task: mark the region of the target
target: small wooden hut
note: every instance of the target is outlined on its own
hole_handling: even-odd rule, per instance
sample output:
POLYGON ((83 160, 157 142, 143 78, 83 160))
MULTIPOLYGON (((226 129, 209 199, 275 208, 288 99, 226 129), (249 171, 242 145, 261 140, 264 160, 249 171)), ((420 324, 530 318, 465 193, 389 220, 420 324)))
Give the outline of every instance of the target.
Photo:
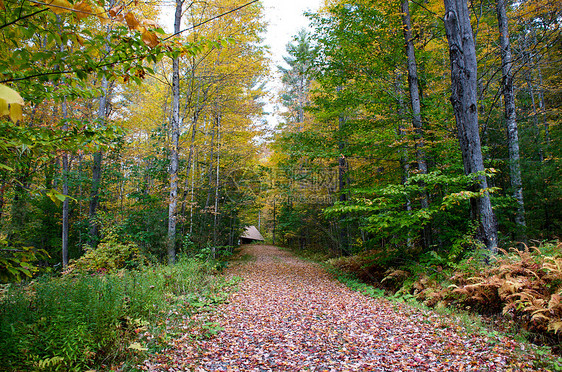
POLYGON ((255 226, 246 226, 244 232, 241 234, 240 239, 241 244, 249 244, 256 241, 263 241, 265 240, 258 230, 255 226))

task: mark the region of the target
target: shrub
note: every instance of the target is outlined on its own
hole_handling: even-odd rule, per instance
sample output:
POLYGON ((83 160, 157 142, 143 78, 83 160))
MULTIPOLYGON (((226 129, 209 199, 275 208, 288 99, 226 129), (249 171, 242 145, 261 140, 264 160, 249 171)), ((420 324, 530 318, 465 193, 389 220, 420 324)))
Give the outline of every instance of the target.
POLYGON ((400 266, 391 261, 386 261, 374 251, 355 256, 328 260, 330 265, 344 272, 349 273, 360 279, 396 292, 400 295, 412 295, 419 301, 428 306, 455 306, 489 315, 500 315, 505 317, 527 331, 537 341, 548 344, 561 352, 562 316, 562 243, 556 243, 522 249, 501 250, 497 255, 492 255, 487 251, 475 251, 470 257, 459 262, 449 261, 433 252, 422 257, 419 261, 400 266))
POLYGON ((197 311, 205 304, 217 301, 218 282, 212 275, 213 270, 208 264, 192 260, 184 260, 173 266, 146 267, 138 271, 121 271, 102 275, 78 274, 56 278, 42 278, 24 286, 12 285, 6 287, 0 298, 0 365, 9 370, 31 370, 47 368, 53 370, 78 371, 118 364, 125 358, 130 358, 149 347, 160 347, 170 326, 183 321, 182 316, 197 311))
POLYGON ((65 273, 80 272, 88 272, 86 273, 114 271, 125 268, 130 269, 139 267, 147 263, 147 259, 141 254, 138 246, 133 243, 124 243, 118 240, 117 236, 113 232, 105 236, 97 247, 93 248, 86 246, 86 254, 71 263, 65 273))
MULTIPOLYGON (((556 251, 554 256, 548 256, 542 253, 541 248, 534 247, 521 250, 512 249, 508 252, 504 251, 502 255, 497 256, 492 264, 484 268, 480 276, 466 278, 461 275, 457 275, 456 280, 458 284, 453 292, 462 295, 461 302, 472 303, 483 309, 488 309, 494 311, 502 311, 503 314, 518 318, 526 329, 537 332, 550 334, 554 336, 562 331, 562 250, 562 244, 558 242, 556 251)), ((552 251, 551 246, 544 249, 552 251)))

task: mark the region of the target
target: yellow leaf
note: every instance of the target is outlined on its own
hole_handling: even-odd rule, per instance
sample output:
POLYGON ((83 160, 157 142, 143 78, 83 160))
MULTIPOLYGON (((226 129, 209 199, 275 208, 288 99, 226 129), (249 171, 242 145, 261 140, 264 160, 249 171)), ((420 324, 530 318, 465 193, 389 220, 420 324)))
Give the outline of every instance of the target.
POLYGON ((21 106, 24 105, 24 101, 20 95, 14 90, 4 85, 0 84, 0 116, 9 115, 12 121, 15 122, 22 119, 22 110, 21 106))
POLYGON ((11 103, 13 104, 10 104, 10 111, 9 115, 11 119, 14 123, 18 123, 16 122, 23 119, 23 118, 21 105, 15 103, 11 103))
POLYGON ((56 14, 60 14, 72 11, 73 7, 67 0, 47 0, 46 3, 49 8, 56 14))
POLYGON ((138 21, 133 13, 130 12, 125 15, 125 20, 129 29, 133 30, 134 29, 138 29, 139 25, 139 21, 138 21))
POLYGON ((100 6, 93 6, 92 10, 94 15, 98 17, 101 22, 104 23, 108 22, 108 17, 106 13, 104 8, 100 6))
POLYGON ((92 9, 90 5, 84 1, 82 0, 74 5, 74 8, 76 17, 80 20, 89 16, 92 15, 92 9))
POLYGON ((84 46, 84 40, 80 35, 76 34, 72 35, 75 37, 77 42, 82 46, 84 46))
POLYGON ((9 107, 8 103, 4 100, 0 98, 0 116, 2 116, 9 115, 10 111, 9 112, 9 107))
POLYGON ((159 44, 159 40, 155 33, 147 30, 143 27, 141 32, 142 36, 142 41, 147 45, 152 48, 159 44))
POLYGON ((4 85, 0 84, 0 100, 4 100, 7 104, 10 104, 15 103, 20 105, 24 105, 24 101, 22 97, 14 90, 4 85))
POLYGON ((132 344, 127 348, 139 351, 147 351, 148 349, 142 346, 140 343, 136 342, 132 344))

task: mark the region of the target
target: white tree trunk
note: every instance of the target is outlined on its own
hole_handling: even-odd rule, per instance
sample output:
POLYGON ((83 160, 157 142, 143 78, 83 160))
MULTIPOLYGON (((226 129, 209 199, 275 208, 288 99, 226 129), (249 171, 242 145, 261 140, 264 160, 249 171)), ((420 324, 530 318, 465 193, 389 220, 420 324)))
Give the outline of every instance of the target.
MULTIPOLYGON (((169 169, 170 179, 169 207, 168 216, 167 258, 169 264, 174 264, 176 256, 176 224, 178 197, 178 180, 179 152, 180 116, 180 106, 179 57, 173 58, 172 77, 172 114, 170 126, 171 136, 170 161, 169 169)), ((180 32, 181 23, 182 9, 184 0, 176 0, 176 5, 174 21, 174 33, 180 32)))
MULTIPOLYGON (((420 174, 427 174, 428 172, 424 149, 423 126, 421 112, 421 97, 419 89, 419 82, 413 37, 409 7, 409 0, 402 0, 401 4, 403 27, 407 57, 408 77, 408 83, 412 114, 412 123, 415 135, 415 140, 416 158, 420 174)), ((423 244, 426 249, 431 245, 431 231, 430 226, 426 225, 423 230, 423 244)), ((425 191, 425 183, 422 183, 421 202, 421 208, 425 209, 429 208, 429 199, 427 191, 425 191)))
POLYGON ((501 53, 502 67, 502 84, 504 100, 504 111, 508 142, 509 162, 511 186, 513 191, 513 196, 516 200, 518 204, 518 208, 515 220, 516 224, 524 230, 526 225, 521 173, 518 132, 516 117, 516 110, 513 83, 513 74, 512 70, 513 64, 509 37, 508 22, 506 11, 505 0, 497 0, 496 5, 501 53))
MULTIPOLYGON (((66 196, 62 204, 62 262, 63 268, 67 267, 69 262, 68 255, 68 248, 69 226, 69 198, 66 196)), ((68 154, 69 153, 65 152, 62 157, 63 168, 62 173, 62 181, 63 187, 62 191, 63 195, 68 196, 69 192, 68 176, 69 168, 69 163, 68 154)), ((65 98, 62 103, 62 113, 63 119, 67 119, 67 103, 65 98)), ((67 130, 69 126, 65 123, 62 130, 67 130)))
MULTIPOLYGON (((425 159, 425 155, 423 149, 424 145, 423 141, 421 109, 421 99, 419 91, 419 83, 417 69, 417 64, 413 39, 411 23, 411 19, 409 11, 409 0, 402 0, 402 10, 403 30, 405 41, 407 56, 408 78, 409 91, 411 100, 412 116, 412 122, 416 135, 415 141, 416 151, 416 156, 419 170, 421 174, 427 174, 427 167, 425 159)), ((422 197, 422 208, 428 208, 427 196, 422 197)))

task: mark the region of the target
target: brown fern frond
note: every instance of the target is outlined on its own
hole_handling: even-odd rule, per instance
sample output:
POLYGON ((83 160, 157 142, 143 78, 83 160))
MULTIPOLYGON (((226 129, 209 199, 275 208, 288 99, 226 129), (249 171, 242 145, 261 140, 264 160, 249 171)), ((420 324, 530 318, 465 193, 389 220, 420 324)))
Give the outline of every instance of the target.
POLYGON ((558 320, 550 322, 549 321, 548 327, 548 331, 554 331, 555 334, 559 332, 562 327, 562 321, 558 320))

